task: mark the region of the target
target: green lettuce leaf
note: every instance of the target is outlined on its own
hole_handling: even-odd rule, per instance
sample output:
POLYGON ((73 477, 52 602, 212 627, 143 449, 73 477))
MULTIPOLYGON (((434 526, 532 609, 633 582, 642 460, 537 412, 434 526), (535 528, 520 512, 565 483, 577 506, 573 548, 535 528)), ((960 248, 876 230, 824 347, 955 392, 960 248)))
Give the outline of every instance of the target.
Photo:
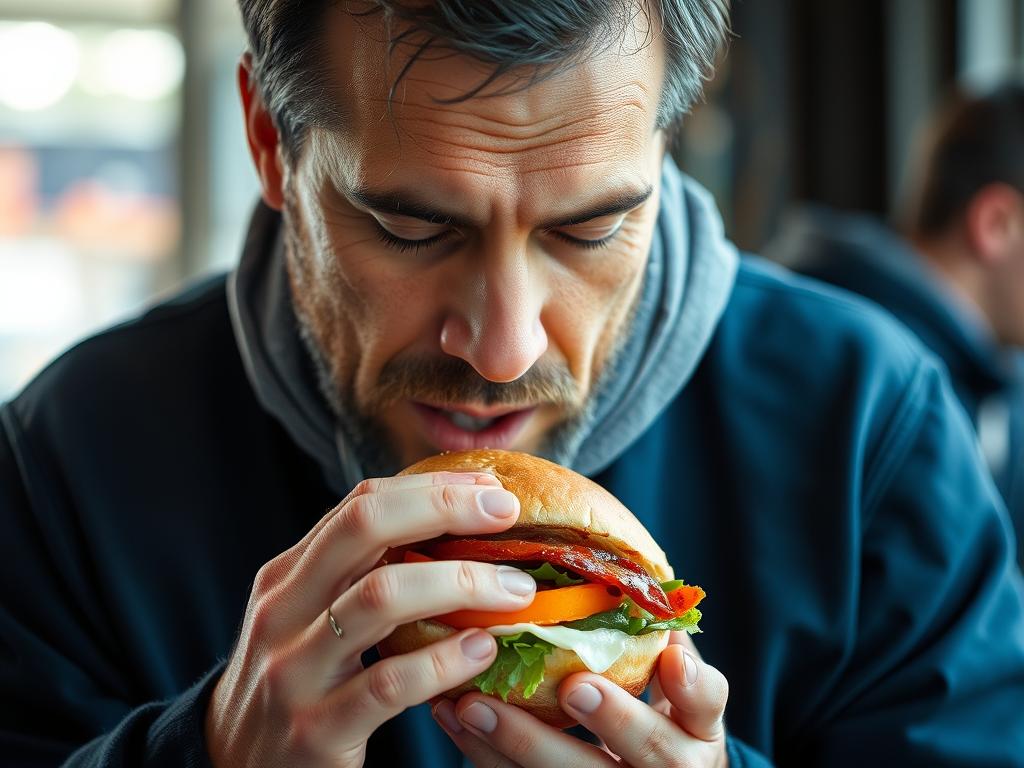
POLYGON ((697 625, 701 618, 701 612, 696 608, 691 609, 681 616, 666 620, 658 620, 649 613, 643 610, 627 599, 615 609, 596 614, 580 620, 563 623, 562 626, 583 631, 599 629, 615 629, 634 636, 662 630, 682 630, 692 634, 700 632, 697 625))
POLYGON ((539 567, 535 569, 524 569, 527 573, 533 577, 535 581, 554 582, 556 587, 561 587, 585 583, 583 578, 573 578, 566 573, 557 569, 549 563, 545 562, 539 567))
POLYGON ((490 667, 474 679, 474 685, 486 694, 497 693, 503 701, 507 701, 508 694, 518 686, 522 687, 524 699, 530 698, 544 679, 544 671, 545 657, 554 650, 554 646, 526 632, 496 638, 498 647, 497 657, 490 667))
POLYGON ((562 623, 562 626, 583 631, 602 629, 616 629, 631 634, 637 634, 634 632, 630 632, 631 620, 630 612, 631 602, 626 600, 616 608, 581 619, 562 623))
POLYGON ((702 616, 700 609, 692 608, 682 615, 669 620, 662 621, 648 622, 644 628, 637 634, 644 634, 651 632, 663 630, 678 631, 685 631, 689 634, 701 633, 698 624, 702 616))

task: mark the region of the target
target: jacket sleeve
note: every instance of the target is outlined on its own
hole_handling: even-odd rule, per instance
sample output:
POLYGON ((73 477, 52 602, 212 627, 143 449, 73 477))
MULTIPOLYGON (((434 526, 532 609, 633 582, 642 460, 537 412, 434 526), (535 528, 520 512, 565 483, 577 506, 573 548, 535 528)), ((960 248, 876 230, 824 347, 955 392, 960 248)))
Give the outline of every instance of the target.
POLYGON ((1024 586, 1013 556, 1013 537, 1003 505, 984 466, 967 418, 951 394, 945 377, 930 361, 924 361, 908 387, 875 457, 864 468, 858 610, 848 641, 849 654, 817 710, 818 722, 807 728, 801 763, 841 767, 869 764, 915 766, 1019 766, 1024 747, 1024 586))
POLYGON ((0 567, 0 764, 22 768, 64 765, 85 767, 142 766, 148 768, 209 767, 203 728, 207 701, 221 670, 220 665, 174 700, 139 704, 131 683, 118 670, 115 645, 107 634, 102 609, 91 603, 82 587, 81 557, 67 550, 67 538, 34 509, 39 503, 51 504, 56 492, 45 499, 34 497, 27 478, 31 462, 24 445, 19 446, 17 424, 10 407, 0 407, 0 567))

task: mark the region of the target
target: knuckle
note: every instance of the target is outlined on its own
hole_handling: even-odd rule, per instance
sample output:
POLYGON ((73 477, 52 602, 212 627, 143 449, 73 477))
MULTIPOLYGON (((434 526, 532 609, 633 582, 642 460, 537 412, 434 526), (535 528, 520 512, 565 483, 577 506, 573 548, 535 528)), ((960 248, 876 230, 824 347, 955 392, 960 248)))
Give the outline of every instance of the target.
POLYGON ((453 671, 453 665, 448 657, 444 653, 437 649, 437 643, 430 654, 429 661, 434 680, 445 681, 451 677, 453 671))
POLYGON ((270 593, 263 593, 254 598, 251 604, 249 620, 249 636, 257 638, 262 638, 272 634, 275 618, 274 601, 270 593))
POLYGON ((510 747, 509 753, 515 755, 532 755, 537 748, 537 742, 536 737, 532 730, 528 728, 518 728, 508 735, 508 743, 510 747))
POLYGON ((284 698, 289 672, 287 660, 281 655, 273 652, 265 657, 258 674, 259 684, 265 703, 272 706, 277 702, 284 698))
POLYGON ((666 748, 672 741, 659 723, 647 728, 645 737, 640 740, 637 755, 638 764, 642 766, 665 766, 669 768, 683 764, 679 755, 674 754, 674 750, 666 748))
POLYGON ((304 712, 296 712, 289 716, 285 739, 285 747, 288 754, 293 757, 298 758, 308 757, 315 753, 317 740, 316 732, 318 724, 315 718, 304 712))
POLYGON ((468 561, 459 561, 456 568, 455 577, 456 585, 459 591, 465 593, 474 594, 480 591, 480 582, 478 566, 468 561))
POLYGON ((360 481, 353 489, 350 494, 350 498, 353 498, 365 495, 373 494, 377 491, 380 481, 376 478, 368 478, 360 481))
POLYGON ((368 669, 367 687, 372 700, 385 710, 399 709, 402 705, 405 684, 404 676, 397 665, 385 662, 381 662, 368 669))
POLYGON ((637 726, 637 719, 635 714, 629 707, 624 708, 612 708, 616 710, 610 716, 610 726, 613 732, 618 733, 631 733, 637 726))
POLYGON ((361 608, 372 613, 386 611, 393 604, 398 592, 398 587, 395 583, 392 568, 385 566, 371 571, 362 578, 357 586, 357 599, 361 608))
POLYGON ((459 491, 459 486, 445 484, 436 486, 435 485, 433 493, 436 508, 449 517, 455 517, 464 503, 459 491))
POLYGON ((377 526, 380 512, 377 496, 371 493, 355 497, 338 516, 338 525, 345 534, 358 538, 371 538, 373 533, 377 526))
POLYGON ((280 578, 276 562, 273 560, 264 565, 258 570, 253 583, 253 594, 258 596, 267 594, 271 591, 279 584, 280 578))

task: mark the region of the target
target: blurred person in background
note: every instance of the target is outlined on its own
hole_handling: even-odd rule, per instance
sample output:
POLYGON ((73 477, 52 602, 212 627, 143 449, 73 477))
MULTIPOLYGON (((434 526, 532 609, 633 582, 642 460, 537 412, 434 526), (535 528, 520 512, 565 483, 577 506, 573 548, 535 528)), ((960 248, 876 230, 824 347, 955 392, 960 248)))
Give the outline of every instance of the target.
POLYGON ((666 153, 673 130, 698 95, 728 31, 721 0, 675 0, 631 6, 552 0, 331 3, 242 0, 250 47, 238 69, 249 146, 263 189, 239 266, 64 354, 0 412, 0 697, 0 756, 16 765, 143 766, 563 766, 1016 765, 1024 751, 1024 588, 1009 551, 1003 512, 940 367, 895 323, 864 303, 844 300, 755 259, 739 260, 707 192, 681 174, 666 153), (398 624, 461 609, 511 610, 531 602, 536 585, 487 563, 418 562, 372 568, 386 547, 447 534, 501 534, 518 516, 518 502, 486 474, 394 476, 405 464, 442 450, 485 445, 540 453, 596 479, 637 515, 680 570, 709 591, 700 651, 680 632, 662 655, 649 701, 636 700, 601 677, 581 672, 562 682, 559 704, 587 730, 563 733, 492 697, 469 693, 455 705, 435 697, 487 670, 498 652, 490 634, 467 629, 419 651, 377 660, 370 649, 398 624))
POLYGON ((953 388, 977 430, 980 446, 1015 525, 1018 562, 1024 565, 1024 357, 1021 353, 1024 342, 1024 83, 1010 82, 980 94, 956 93, 932 119, 894 227, 868 216, 812 207, 800 213, 773 248, 775 256, 796 270, 863 295, 888 309, 942 359, 951 377, 953 388))

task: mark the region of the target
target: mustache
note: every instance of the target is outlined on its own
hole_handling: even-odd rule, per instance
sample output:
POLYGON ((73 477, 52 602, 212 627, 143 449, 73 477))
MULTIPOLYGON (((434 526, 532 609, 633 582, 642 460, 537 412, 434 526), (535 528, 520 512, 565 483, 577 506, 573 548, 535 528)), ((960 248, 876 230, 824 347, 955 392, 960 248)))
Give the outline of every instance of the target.
POLYGON ((514 381, 501 383, 490 381, 480 376, 472 366, 460 358, 414 357, 391 360, 382 368, 369 410, 377 412, 400 400, 414 400, 440 406, 469 402, 485 405, 556 405, 575 410, 582 406, 579 387, 565 363, 554 359, 540 359, 522 376, 514 381))

